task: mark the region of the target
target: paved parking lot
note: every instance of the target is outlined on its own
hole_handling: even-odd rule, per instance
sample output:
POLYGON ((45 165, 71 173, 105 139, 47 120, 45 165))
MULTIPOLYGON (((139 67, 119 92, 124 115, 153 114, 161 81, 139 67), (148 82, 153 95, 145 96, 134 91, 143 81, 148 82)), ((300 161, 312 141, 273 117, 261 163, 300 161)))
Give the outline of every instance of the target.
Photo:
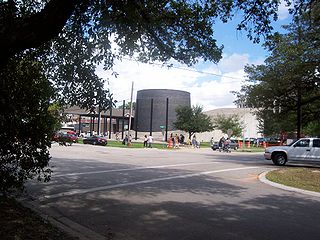
POLYGON ((51 163, 54 171, 51 182, 45 184, 33 183, 28 184, 28 191, 35 206, 71 228, 92 239, 218 239, 319 239, 320 205, 319 198, 285 191, 262 183, 257 179, 259 174, 274 167, 271 163, 263 160, 262 153, 224 153, 214 152, 210 149, 184 149, 171 151, 155 149, 126 149, 79 145, 68 147, 53 146, 51 153, 53 158, 51 163))

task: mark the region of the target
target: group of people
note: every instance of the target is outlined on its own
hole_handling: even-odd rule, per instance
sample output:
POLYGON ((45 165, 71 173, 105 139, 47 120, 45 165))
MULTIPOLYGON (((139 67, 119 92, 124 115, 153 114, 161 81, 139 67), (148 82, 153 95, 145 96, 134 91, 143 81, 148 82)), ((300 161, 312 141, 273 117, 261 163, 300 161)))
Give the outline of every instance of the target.
POLYGON ((124 140, 123 138, 122 144, 125 145, 131 146, 132 142, 132 136, 130 133, 129 136, 126 134, 124 140))
POLYGON ((152 148, 153 138, 150 134, 149 136, 145 135, 144 137, 144 141, 143 146, 146 148, 152 148))
MULTIPOLYGON (((197 140, 195 135, 194 134, 191 141, 190 141, 189 137, 185 143, 185 138, 183 134, 178 135, 178 134, 173 135, 171 132, 169 139, 168 138, 168 142, 172 142, 173 148, 179 148, 180 144, 183 144, 192 145, 193 148, 200 148, 200 142, 198 141, 197 140)), ((150 134, 149 136, 145 135, 144 136, 143 147, 146 148, 152 148, 152 145, 154 141, 152 136, 150 134)), ((123 145, 128 145, 129 147, 132 143, 132 137, 130 133, 129 135, 125 135, 125 137, 122 142, 123 145)), ((117 141, 119 139, 119 135, 117 134, 116 133, 116 137, 117 141)))
MULTIPOLYGON (((146 148, 152 148, 153 138, 151 135, 147 136, 146 134, 144 137, 143 147, 144 146, 146 148)), ((132 142, 132 136, 131 134, 127 135, 126 133, 124 140, 123 138, 122 143, 124 145, 131 146, 132 142)))
POLYGON ((219 151, 230 151, 230 145, 229 147, 230 141, 230 139, 228 138, 223 137, 221 138, 220 139, 218 144, 219 146, 219 151))
POLYGON ((173 144, 173 148, 179 148, 180 144, 183 144, 184 143, 184 139, 185 139, 184 135, 180 134, 181 135, 175 134, 175 135, 174 137, 172 133, 171 133, 168 141, 170 142, 171 140, 173 144))

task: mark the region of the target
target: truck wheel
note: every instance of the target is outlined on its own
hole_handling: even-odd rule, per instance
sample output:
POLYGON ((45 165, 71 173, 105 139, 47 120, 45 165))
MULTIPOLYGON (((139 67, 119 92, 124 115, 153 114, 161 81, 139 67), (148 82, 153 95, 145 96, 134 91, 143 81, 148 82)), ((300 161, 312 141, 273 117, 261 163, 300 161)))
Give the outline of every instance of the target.
POLYGON ((278 153, 276 154, 272 157, 272 159, 273 163, 278 166, 282 166, 286 164, 287 158, 286 160, 286 155, 283 153, 278 153))

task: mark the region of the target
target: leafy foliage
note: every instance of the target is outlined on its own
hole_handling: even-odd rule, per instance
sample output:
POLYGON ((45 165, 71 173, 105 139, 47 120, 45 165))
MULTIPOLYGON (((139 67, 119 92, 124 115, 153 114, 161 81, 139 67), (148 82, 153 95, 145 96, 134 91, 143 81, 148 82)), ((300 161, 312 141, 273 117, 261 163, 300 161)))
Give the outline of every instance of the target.
POLYGON ((232 132, 232 136, 238 137, 242 136, 243 130, 244 128, 240 118, 237 114, 236 114, 229 116, 221 115, 217 115, 214 119, 213 121, 215 128, 220 130, 224 133, 227 134, 228 129, 232 129, 233 133, 232 132))
MULTIPOLYGON (((97 64, 103 64, 105 70, 117 77, 117 73, 112 70, 116 59, 121 59, 124 55, 132 57, 139 61, 146 62, 158 61, 166 63, 173 59, 183 64, 192 65, 201 59, 216 62, 220 61, 223 46, 218 46, 214 34, 214 22, 220 18, 225 23, 236 15, 242 14, 242 20, 238 25, 237 29, 247 31, 248 37, 258 43, 261 37, 270 35, 272 30, 271 21, 277 19, 278 0, 266 1, 249 0, 203 1, 184 1, 176 0, 154 1, 121 1, 87 0, 62 1, 58 0, 32 1, 8 1, 0 0, 0 50, 1 54, 0 67, 11 57, 26 50, 34 54, 44 63, 47 77, 53 84, 56 90, 56 97, 62 104, 77 105, 84 108, 91 108, 94 102, 95 92, 102 92, 106 82, 95 74, 97 64)), ((301 2, 308 3, 313 1, 291 0, 286 1, 297 11, 302 8, 301 2)))
POLYGON ((49 159, 50 159, 48 149, 51 144, 51 139, 56 123, 56 118, 48 110, 49 104, 48 100, 53 93, 52 89, 46 79, 41 72, 41 65, 32 59, 28 58, 21 59, 16 58, 7 65, 7 68, 0 72, 0 77, 2 81, 1 91, 0 106, 1 111, 0 120, 0 192, 5 193, 16 188, 22 188, 26 179, 36 177, 40 180, 48 180, 50 176, 51 170, 47 168, 49 159))
POLYGON ((213 125, 211 121, 210 117, 203 113, 202 110, 203 110, 201 106, 195 106, 191 107, 185 106, 181 106, 176 109, 177 116, 177 120, 178 121, 174 122, 174 126, 178 129, 185 131, 189 133, 189 139, 191 139, 191 136, 195 133, 199 133, 213 130, 213 125))
POLYGON ((304 125, 303 132, 306 136, 307 135, 311 136, 320 137, 320 123, 319 119, 315 119, 317 120, 311 121, 305 126, 304 125))
POLYGON ((241 92, 237 94, 237 104, 257 108, 262 122, 264 121, 265 133, 269 134, 282 131, 299 131, 300 125, 299 119, 302 111, 301 126, 307 126, 309 122, 319 118, 320 94, 320 76, 319 71, 320 61, 320 20, 319 16, 320 10, 320 3, 315 1, 311 8, 307 8, 307 11, 296 17, 293 23, 285 27, 289 33, 283 34, 274 34, 264 46, 270 51, 270 56, 265 60, 265 64, 256 66, 247 66, 245 70, 248 75, 248 83, 242 87, 241 92), (273 125, 273 130, 269 127, 273 125))
MULTIPOLYGON (((141 1, 131 1, 79 0, 67 1, 55 0, 33 1, 26 0, 16 1, 0 0, 0 43, 1 123, 1 148, 1 191, 17 186, 21 187, 26 179, 35 176, 47 178, 50 171, 47 167, 49 158, 48 148, 50 144, 50 137, 55 124, 54 116, 48 112, 49 99, 61 105, 74 105, 94 111, 99 106, 99 111, 115 105, 110 90, 105 89, 106 80, 98 77, 96 73, 96 66, 101 65, 112 75, 117 76, 113 69, 116 60, 121 60, 124 54, 143 62, 159 61, 167 64, 172 58, 183 64, 192 65, 201 59, 217 63, 221 58, 223 46, 218 46, 214 36, 214 23, 219 18, 225 22, 231 19, 240 11, 244 18, 238 26, 239 30, 243 29, 248 32, 248 36, 256 42, 263 36, 269 35, 271 31, 270 21, 277 18, 278 1, 237 0, 215 1, 208 0, 200 1, 187 0, 141 1)), ((293 9, 300 10, 299 2, 314 2, 310 1, 286 0, 294 5, 293 9)), ((193 120, 198 124, 197 117, 202 118, 198 108, 193 120)), ((201 126, 193 130, 190 125, 190 131, 202 131, 201 126)), ((208 122, 207 128, 212 128, 208 122)))
POLYGON ((259 132, 263 133, 264 136, 268 136, 279 137, 281 133, 291 133, 296 126, 296 118, 295 113, 291 113, 284 116, 284 114, 280 112, 276 112, 272 110, 261 110, 261 109, 255 113, 257 117, 259 123, 258 126, 259 132))
MULTIPOLYGON (((124 107, 126 109, 130 109, 131 107, 131 102, 127 102, 124 107)), ((136 107, 136 103, 134 102, 132 102, 132 108, 135 109, 136 107)), ((123 109, 123 104, 121 104, 121 105, 116 108, 120 109, 123 109)))

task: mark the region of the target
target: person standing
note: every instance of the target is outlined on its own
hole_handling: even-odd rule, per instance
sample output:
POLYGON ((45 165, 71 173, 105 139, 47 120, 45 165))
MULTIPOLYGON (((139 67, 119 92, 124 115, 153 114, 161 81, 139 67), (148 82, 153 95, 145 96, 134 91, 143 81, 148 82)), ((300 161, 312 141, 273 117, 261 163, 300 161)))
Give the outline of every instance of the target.
POLYGON ((119 133, 117 131, 115 135, 116 137, 116 141, 119 142, 119 133))
POLYGON ((148 145, 148 138, 146 134, 144 137, 144 141, 143 146, 146 148, 148 145))
POLYGON ((174 148, 179 148, 179 138, 177 134, 176 133, 174 140, 174 148))
POLYGON ((123 145, 127 145, 128 143, 128 135, 125 135, 125 137, 122 142, 123 145))
POLYGON ((148 147, 151 148, 152 148, 153 138, 150 134, 147 139, 148 147))
POLYGON ((212 137, 210 141, 210 145, 213 146, 214 144, 214 138, 212 137))
POLYGON ((186 144, 189 146, 191 141, 190 142, 190 138, 188 136, 186 144))
POLYGON ((184 139, 185 139, 184 135, 180 134, 180 144, 184 144, 184 139))
POLYGON ((220 137, 219 144, 219 151, 221 151, 224 145, 225 139, 223 136, 221 139, 220 137))
POLYGON ((191 142, 193 147, 196 148, 197 146, 197 144, 196 135, 193 135, 192 142, 191 142))
POLYGON ((226 152, 231 152, 230 149, 230 139, 228 138, 224 141, 224 145, 223 150, 226 152))

